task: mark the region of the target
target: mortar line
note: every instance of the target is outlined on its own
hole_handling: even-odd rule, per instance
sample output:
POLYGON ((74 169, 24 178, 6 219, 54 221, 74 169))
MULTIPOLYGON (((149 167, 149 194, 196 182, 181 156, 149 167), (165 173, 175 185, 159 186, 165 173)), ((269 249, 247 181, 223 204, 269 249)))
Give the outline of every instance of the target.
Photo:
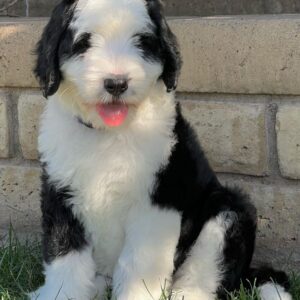
POLYGON ((40 164, 38 160, 30 160, 21 158, 17 158, 16 157, 9 159, 1 158, 0 161, 0 168, 3 167, 40 167, 40 164))
POLYGON ((272 97, 267 105, 266 110, 266 138, 267 142, 268 160, 269 170, 271 174, 272 177, 275 177, 282 178, 282 177, 279 166, 279 159, 277 145, 276 121, 276 119, 278 111, 278 104, 272 101, 272 97))
POLYGON ((235 103, 238 101, 242 103, 265 103, 268 99, 272 98, 274 103, 282 104, 286 103, 287 104, 300 104, 300 95, 279 95, 273 94, 275 95, 269 94, 245 94, 223 93, 209 93, 191 92, 193 93, 187 92, 177 92, 175 97, 179 100, 185 100, 202 101, 206 100, 214 102, 223 102, 225 101, 231 103, 235 103))
POLYGON ((10 111, 11 115, 10 117, 12 122, 11 125, 11 139, 13 143, 13 157, 17 159, 21 159, 22 157, 22 153, 20 144, 19 133, 19 127, 18 112, 18 108, 19 94, 17 93, 10 93, 11 110, 10 111))
POLYGON ((14 139, 15 132, 14 134, 15 120, 13 116, 14 114, 14 101, 13 97, 11 93, 6 93, 7 108, 6 115, 7 113, 8 125, 9 145, 9 158, 14 158, 16 153, 15 138, 14 139))
POLYGON ((300 190, 300 180, 291 179, 282 177, 273 177, 275 176, 266 177, 251 175, 242 174, 228 173, 217 172, 217 177, 221 180, 226 180, 237 184, 238 187, 239 183, 239 182, 243 181, 252 183, 257 184, 268 185, 272 186, 289 187, 296 187, 300 190))

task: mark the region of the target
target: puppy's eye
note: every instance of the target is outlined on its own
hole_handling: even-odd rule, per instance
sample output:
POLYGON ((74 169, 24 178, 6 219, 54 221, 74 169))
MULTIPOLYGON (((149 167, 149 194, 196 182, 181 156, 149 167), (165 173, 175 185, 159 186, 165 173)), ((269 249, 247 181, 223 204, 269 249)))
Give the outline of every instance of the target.
POLYGON ((72 48, 72 55, 80 55, 86 52, 91 46, 90 40, 91 36, 91 34, 89 33, 84 33, 83 35, 82 33, 73 45, 72 48))
POLYGON ((143 34, 139 34, 135 36, 136 40, 137 40, 136 45, 142 52, 144 59, 149 60, 156 61, 160 60, 162 56, 161 53, 161 47, 159 39, 154 35, 152 34, 145 33, 143 34))

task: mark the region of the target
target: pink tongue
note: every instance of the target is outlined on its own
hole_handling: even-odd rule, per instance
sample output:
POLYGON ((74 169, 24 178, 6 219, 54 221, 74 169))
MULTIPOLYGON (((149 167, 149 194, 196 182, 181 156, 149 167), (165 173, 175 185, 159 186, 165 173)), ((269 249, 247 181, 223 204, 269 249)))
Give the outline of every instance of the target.
POLYGON ((98 113, 102 119, 104 123, 108 126, 115 127, 120 126, 125 120, 128 114, 128 106, 122 103, 113 103, 111 104, 98 104, 96 107, 98 113))

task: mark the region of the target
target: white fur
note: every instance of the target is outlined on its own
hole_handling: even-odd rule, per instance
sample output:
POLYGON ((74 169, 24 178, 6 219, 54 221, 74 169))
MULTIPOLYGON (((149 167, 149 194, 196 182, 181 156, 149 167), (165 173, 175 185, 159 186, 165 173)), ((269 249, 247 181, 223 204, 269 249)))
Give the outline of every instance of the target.
POLYGON ((92 252, 90 248, 84 250, 79 252, 72 252, 63 257, 57 259, 49 265, 45 264, 44 271, 46 280, 45 285, 33 293, 28 296, 32 300, 38 299, 39 300, 66 300, 70 299, 75 300, 91 299, 96 293, 94 282, 95 278, 95 265, 92 256, 92 252))
POLYGON ((226 231, 231 224, 235 217, 235 213, 222 213, 215 218, 207 222, 201 232, 187 259, 179 270, 177 275, 177 279, 174 284, 173 291, 175 299, 181 300, 183 298, 189 300, 214 300, 216 297, 216 292, 222 280, 222 263, 225 235, 226 231))
POLYGON ((101 275, 97 275, 95 281, 94 285, 95 289, 94 296, 95 294, 95 299, 93 298, 92 300, 99 300, 97 299, 103 300, 109 291, 109 289, 111 285, 111 278, 101 275))
POLYGON ((286 292, 284 288, 276 284, 269 282, 263 285, 258 288, 260 296, 262 300, 292 300, 292 298, 290 294, 286 292))
POLYGON ((141 204, 135 207, 130 213, 126 230, 126 238, 125 243, 113 276, 114 290, 114 294, 118 300, 146 300, 159 299, 162 293, 162 289, 169 287, 172 273, 174 267, 173 261, 180 232, 181 217, 178 213, 153 207, 148 204, 141 204))
POLYGON ((78 123, 77 119, 54 98, 49 101, 43 117, 39 142, 39 147, 42 154, 41 160, 48 163, 47 170, 51 178, 59 185, 69 185, 76 193, 71 201, 74 206, 73 212, 83 221, 85 229, 94 248, 94 256, 97 266, 97 271, 108 276, 114 276, 115 294, 121 299, 142 300, 150 298, 147 288, 158 298, 165 283, 170 277, 173 269, 173 260, 180 231, 180 215, 176 212, 164 211, 152 206, 149 194, 153 187, 156 171, 163 165, 167 163, 170 152, 175 142, 172 132, 174 124, 174 105, 172 97, 167 96, 163 99, 153 98, 146 100, 137 112, 136 117, 132 124, 125 128, 117 130, 99 131, 90 129, 78 123))
POLYGON ((75 18, 71 25, 74 28, 78 30, 78 34, 86 32, 97 32, 104 36, 111 36, 113 32, 118 34, 123 33, 126 35, 134 33, 138 29, 147 29, 152 23, 147 12, 145 0, 109 0, 111 1, 103 0, 79 0, 76 7, 75 18), (120 27, 120 21, 122 24, 120 27))
MULTIPOLYGON (((158 214, 150 204, 149 192, 153 187, 156 172, 162 165, 166 164, 175 141, 173 135, 175 109, 172 96, 160 92, 163 87, 158 87, 157 94, 145 100, 137 109, 135 119, 124 128, 101 130, 90 129, 80 124, 73 114, 62 106, 55 96, 50 99, 42 119, 41 130, 39 138, 39 149, 42 154, 41 161, 47 163, 47 171, 57 186, 70 186, 75 193, 71 201, 74 213, 83 221, 86 232, 95 249, 94 256, 97 265, 97 269, 100 273, 112 276, 117 262, 125 243, 127 223, 132 207, 140 205, 148 205, 145 214, 158 214)), ((163 215, 168 221, 168 211, 163 215)), ((179 214, 175 214, 177 220, 179 220, 179 214)), ((176 251, 174 244, 171 250, 176 251)), ((177 236, 177 229, 173 232, 177 236)), ((141 233, 144 228, 140 227, 141 233)), ((174 224, 172 217, 170 221, 174 224)))

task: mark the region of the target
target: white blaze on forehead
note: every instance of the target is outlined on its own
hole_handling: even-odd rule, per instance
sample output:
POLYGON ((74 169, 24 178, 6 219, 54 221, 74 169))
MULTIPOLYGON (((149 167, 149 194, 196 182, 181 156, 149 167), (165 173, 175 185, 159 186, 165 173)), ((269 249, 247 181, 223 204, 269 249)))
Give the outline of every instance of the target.
POLYGON ((86 32, 101 34, 103 36, 110 36, 122 32, 132 35, 139 32, 148 31, 152 23, 147 11, 146 2, 143 0, 79 0, 75 11, 74 20, 71 25, 76 31, 76 35, 86 32))

